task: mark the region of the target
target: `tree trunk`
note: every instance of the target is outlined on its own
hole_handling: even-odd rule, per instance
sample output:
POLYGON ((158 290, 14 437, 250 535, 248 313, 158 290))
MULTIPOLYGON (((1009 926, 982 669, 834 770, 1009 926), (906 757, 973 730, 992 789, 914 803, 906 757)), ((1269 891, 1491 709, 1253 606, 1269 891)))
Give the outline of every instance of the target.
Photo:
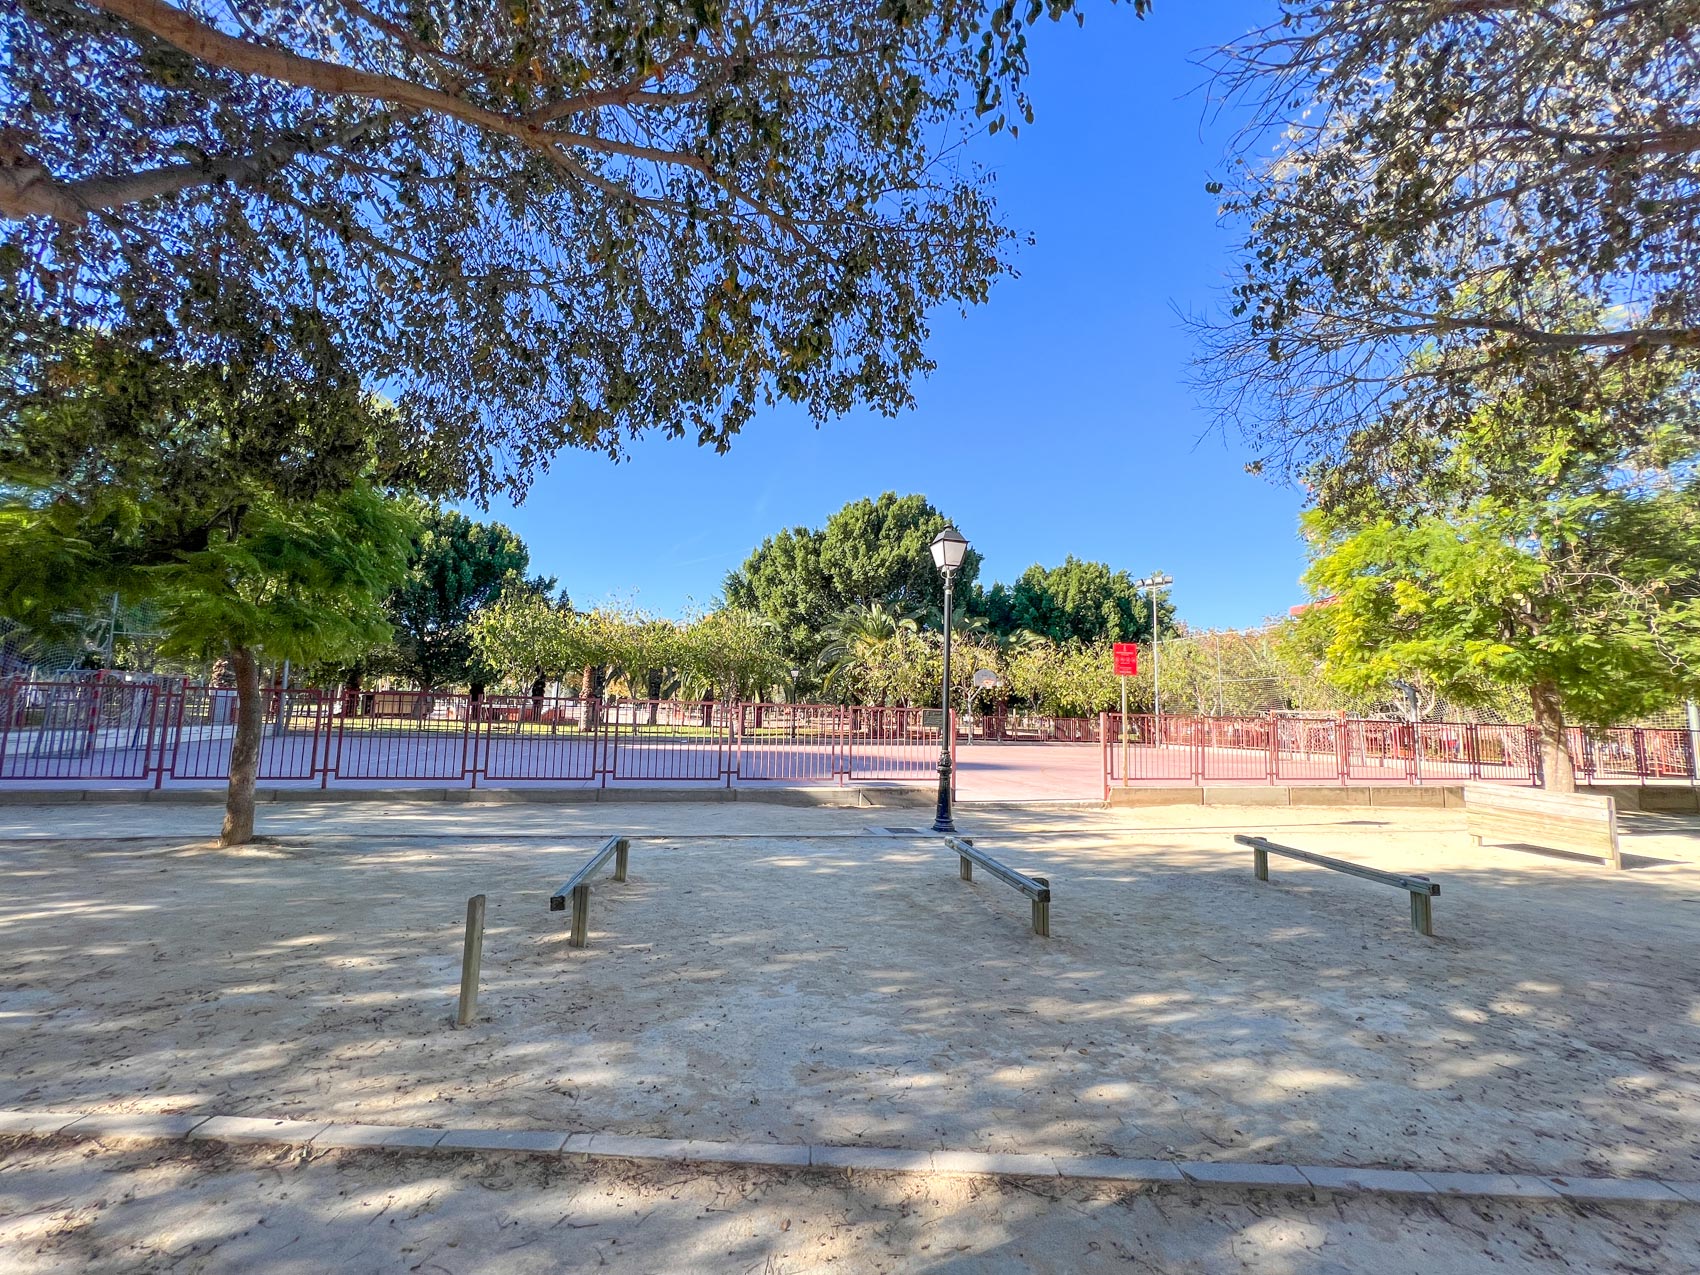
POLYGON ((1549 681, 1530 688, 1534 720, 1540 737, 1543 784, 1547 790, 1562 793, 1576 792, 1575 768, 1568 747, 1564 714, 1557 686, 1549 681))
POLYGON ((659 669, 648 670, 647 687, 649 701, 648 708, 648 724, 653 727, 657 724, 658 708, 663 682, 663 671, 659 669))
POLYGON ((547 676, 540 671, 531 684, 530 691, 532 703, 532 720, 537 721, 542 721, 544 710, 544 701, 548 683, 547 676))
POLYGON ((248 647, 235 646, 230 649, 230 666, 236 681, 237 714, 230 758, 226 812, 220 837, 222 846, 242 845, 250 841, 254 835, 255 795, 263 729, 263 702, 259 685, 259 669, 253 653, 248 647))
POLYGON ((596 698, 596 666, 587 664, 583 667, 581 679, 582 729, 589 732, 599 726, 596 698))
POLYGON ((348 717, 357 716, 359 712, 359 701, 362 678, 362 671, 358 667, 348 670, 344 680, 343 693, 343 714, 348 717))

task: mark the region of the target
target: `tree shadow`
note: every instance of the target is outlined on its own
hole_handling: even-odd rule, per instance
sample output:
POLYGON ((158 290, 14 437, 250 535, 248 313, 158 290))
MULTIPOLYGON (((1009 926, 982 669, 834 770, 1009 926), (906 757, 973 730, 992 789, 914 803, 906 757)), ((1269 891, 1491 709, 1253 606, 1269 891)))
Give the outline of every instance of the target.
POLYGON ((628 883, 594 882, 587 949, 568 947, 566 914, 548 912, 547 896, 591 851, 584 842, 279 838, 251 853, 183 852, 182 843, 12 843, 3 850, 12 891, 0 909, 0 1023, 8 1037, 0 1106, 42 1109, 187 1110, 393 1124, 500 1126, 706 1138, 1472 1169, 1700 1177, 1700 1074, 1687 1032, 1700 1006, 1700 916, 1680 902, 1700 889, 1700 873, 1680 861, 1632 876, 1501 855, 1486 863, 1462 835, 1317 827, 1305 831, 1304 848, 1441 880, 1434 941, 1413 934, 1398 891, 1283 860, 1265 885, 1226 833, 1142 828, 1111 838, 979 842, 1017 869, 1051 877, 1053 938, 1032 935, 1026 900, 990 879, 960 882, 955 857, 932 837, 738 842, 647 839, 633 845, 628 883), (466 897, 489 896, 479 1022, 450 1031, 466 897))

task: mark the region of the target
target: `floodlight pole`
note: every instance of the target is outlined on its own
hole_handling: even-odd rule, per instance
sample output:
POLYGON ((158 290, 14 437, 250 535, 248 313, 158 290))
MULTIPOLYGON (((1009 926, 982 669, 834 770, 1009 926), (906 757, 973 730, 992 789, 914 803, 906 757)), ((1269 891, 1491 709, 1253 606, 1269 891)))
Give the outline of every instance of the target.
POLYGON ((1135 587, 1146 589, 1151 608, 1152 638, 1152 656, 1155 745, 1162 746, 1161 719, 1159 635, 1159 611, 1157 599, 1157 591, 1173 585, 1173 578, 1161 572, 1154 572, 1143 579, 1135 582, 1135 587))
POLYGON ((950 751, 951 674, 952 616, 954 567, 943 567, 944 586, 943 665, 942 691, 941 746, 938 767, 938 787, 936 813, 933 830, 946 833, 955 833, 951 808, 951 785, 952 763, 950 751))

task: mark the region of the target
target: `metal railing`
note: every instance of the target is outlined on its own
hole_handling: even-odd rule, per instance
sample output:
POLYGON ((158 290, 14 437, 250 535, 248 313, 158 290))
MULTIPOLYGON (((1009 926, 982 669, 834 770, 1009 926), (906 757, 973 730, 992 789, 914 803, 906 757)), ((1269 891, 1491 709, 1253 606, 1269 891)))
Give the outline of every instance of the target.
MULTIPOLYGON (((635 784, 925 782, 936 773, 940 744, 940 710, 704 701, 625 701, 404 691, 330 691, 267 688, 264 695, 259 779, 268 783, 563 784, 593 787, 635 784)), ((0 682, 0 780, 163 786, 226 780, 236 721, 236 693, 230 688, 95 679, 59 683, 0 682)))
MULTIPOLYGON (((1447 722, 1415 723, 1362 719, 1164 717, 1159 725, 1151 715, 1104 714, 1100 730, 1104 789, 1142 785, 1266 784, 1412 784, 1493 780, 1539 787, 1542 782, 1539 733, 1530 726, 1447 722)), ((1575 728, 1569 732, 1569 749, 1582 782, 1691 780, 1696 778, 1694 737, 1683 729, 1623 728, 1597 731, 1575 728)))
MULTIPOLYGON (((936 772, 942 728, 955 756, 957 720, 944 723, 939 709, 671 700, 582 700, 567 697, 267 688, 264 692, 260 781, 289 784, 379 783, 609 785, 904 782, 926 784, 936 772)), ((1539 737, 1530 726, 1283 717, 1233 718, 1103 714, 1097 719, 1021 719, 1020 727, 975 720, 975 738, 1097 741, 1105 786, 1275 783, 1418 783, 1490 780, 1540 785, 1539 737)), ((58 682, 0 681, 0 782, 166 786, 224 780, 235 730, 236 696, 232 689, 100 676, 58 682)), ((1695 736, 1682 729, 1572 729, 1569 748, 1583 782, 1695 781, 1695 736)))

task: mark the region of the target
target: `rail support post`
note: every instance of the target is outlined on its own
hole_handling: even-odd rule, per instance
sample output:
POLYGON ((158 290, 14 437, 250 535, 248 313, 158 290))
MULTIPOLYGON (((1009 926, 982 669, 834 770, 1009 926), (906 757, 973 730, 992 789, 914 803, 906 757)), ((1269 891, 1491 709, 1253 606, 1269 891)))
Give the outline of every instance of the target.
POLYGON ((571 898, 572 921, 569 942, 571 946, 582 948, 587 945, 590 890, 588 882, 572 887, 571 898))
POLYGON ((1263 849, 1254 847, 1254 871, 1256 879, 1267 882, 1269 878, 1268 853, 1263 849))
POLYGON ((622 839, 618 844, 615 857, 615 869, 612 878, 617 882, 625 882, 627 879, 629 844, 626 840, 622 839))
MULTIPOLYGON (((1048 897, 1032 899, 1032 927, 1035 934, 1042 937, 1050 937, 1050 902, 1048 897)), ((1048 891, 1050 883, 1046 877, 1036 877, 1032 878, 1048 891)))
POLYGON ((972 882, 972 862, 968 857, 959 855, 959 876, 962 881, 972 882))
POLYGON ((1430 894, 1413 891, 1410 895, 1411 917, 1412 928, 1422 936, 1432 937, 1432 900, 1430 894))
POLYGON ((463 954, 463 965, 456 1021, 456 1027, 466 1027, 473 1021, 476 1011, 486 904, 486 896, 481 894, 468 899, 463 954))

